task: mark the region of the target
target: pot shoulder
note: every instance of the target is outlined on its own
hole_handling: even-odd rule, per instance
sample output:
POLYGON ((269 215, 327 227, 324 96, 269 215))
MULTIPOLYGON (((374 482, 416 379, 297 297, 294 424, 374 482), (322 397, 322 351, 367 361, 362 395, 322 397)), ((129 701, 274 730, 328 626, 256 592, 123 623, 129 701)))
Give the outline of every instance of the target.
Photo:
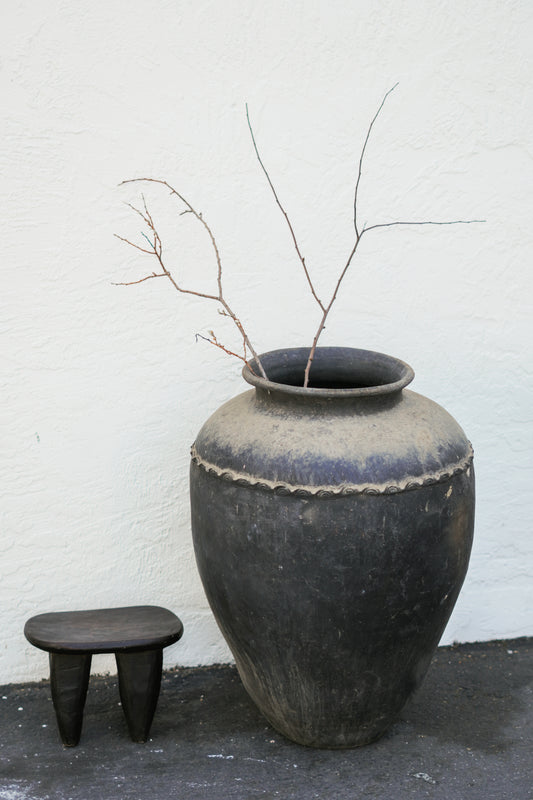
POLYGON ((213 473, 238 480, 288 486, 327 488, 345 487, 408 488, 412 484, 443 480, 468 468, 472 457, 471 446, 462 429, 449 413, 438 404, 414 392, 405 389, 390 402, 368 401, 351 404, 301 402, 289 403, 271 401, 252 390, 243 393, 224 404, 204 424, 193 446, 193 461, 213 473))

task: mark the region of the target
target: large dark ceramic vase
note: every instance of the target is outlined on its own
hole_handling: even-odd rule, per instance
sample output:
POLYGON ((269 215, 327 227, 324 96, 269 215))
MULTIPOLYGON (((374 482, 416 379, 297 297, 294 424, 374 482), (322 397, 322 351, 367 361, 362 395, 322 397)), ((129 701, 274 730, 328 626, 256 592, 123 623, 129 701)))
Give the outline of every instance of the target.
POLYGON ((311 372, 311 388, 301 388, 308 349, 278 350, 261 357, 269 380, 261 379, 245 366, 243 378, 255 387, 223 405, 203 426, 192 449, 191 480, 192 527, 197 563, 211 608, 233 653, 244 686, 263 714, 277 730, 296 742, 317 747, 351 747, 371 742, 385 731, 424 676, 451 613, 467 571, 474 524, 474 478, 471 447, 461 428, 441 406, 405 388, 415 376, 409 365, 387 355, 347 348, 318 348, 311 372))

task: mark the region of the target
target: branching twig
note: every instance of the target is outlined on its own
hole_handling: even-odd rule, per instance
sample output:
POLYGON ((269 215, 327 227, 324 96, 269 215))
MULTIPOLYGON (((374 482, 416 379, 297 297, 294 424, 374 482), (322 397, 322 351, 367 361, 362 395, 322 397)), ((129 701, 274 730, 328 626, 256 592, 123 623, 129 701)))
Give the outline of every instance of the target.
POLYGON ((338 294, 341 285, 354 257, 363 235, 371 230, 388 227, 408 225, 436 225, 469 224, 479 220, 464 220, 437 222, 429 221, 397 221, 389 223, 374 224, 369 226, 365 225, 359 230, 357 218, 358 208, 358 194, 362 173, 363 160, 373 127, 388 97, 399 83, 397 83, 386 92, 368 128, 360 156, 354 194, 354 213, 353 218, 356 238, 352 249, 336 283, 333 293, 327 305, 317 296, 303 256, 296 238, 294 230, 288 215, 280 201, 273 183, 260 155, 250 121, 248 109, 246 104, 246 117, 256 156, 274 196, 275 200, 283 215, 289 228, 297 254, 301 262, 311 291, 322 312, 320 322, 311 346, 304 374, 303 388, 308 386, 311 366, 314 358, 318 341, 325 327, 326 320, 338 294))
POLYGON ((482 222, 482 220, 459 220, 438 222, 434 221, 398 221, 368 225, 365 224, 360 231, 357 220, 358 206, 358 194, 362 173, 362 167, 367 145, 374 125, 388 97, 399 83, 397 83, 386 92, 369 126, 361 152, 354 194, 354 226, 356 237, 355 242, 344 267, 339 276, 329 303, 325 306, 321 305, 323 312, 318 328, 314 336, 304 374, 304 387, 308 387, 311 366, 314 358, 318 341, 325 327, 326 321, 332 306, 335 301, 342 282, 351 264, 363 235, 369 231, 388 227, 412 225, 441 225, 470 224, 474 222, 482 222))
POLYGON ((217 347, 227 354, 235 357, 244 362, 249 368, 253 374, 257 374, 249 362, 247 352, 246 343, 243 339, 244 355, 241 355, 231 350, 218 341, 214 331, 209 331, 210 337, 207 337, 199 333, 196 334, 196 340, 201 339, 217 347))
MULTIPOLYGON (((373 230, 398 226, 445 225, 468 224, 484 220, 422 221, 395 221, 387 223, 365 224, 360 228, 358 222, 358 195, 365 153, 374 125, 388 97, 398 84, 396 84, 386 92, 368 128, 360 156, 354 193, 353 212, 353 221, 355 232, 355 241, 345 264, 338 278, 329 302, 325 304, 317 295, 288 214, 283 206, 259 152, 250 120, 248 108, 246 104, 246 118, 256 156, 279 208, 285 219, 312 295, 322 312, 320 322, 313 339, 304 373, 303 388, 309 385, 310 372, 319 339, 325 327, 326 321, 363 236, 373 230)), ((132 285, 154 278, 167 277, 171 282, 177 291, 216 301, 222 306, 220 313, 230 318, 238 329, 243 341, 244 356, 235 353, 219 342, 213 331, 210 331, 210 339, 197 333, 197 338, 202 338, 225 352, 242 360, 251 368, 248 359, 248 350, 252 354, 262 377, 267 378, 259 357, 253 347, 240 320, 231 309, 224 296, 222 284, 222 264, 216 240, 208 224, 183 195, 163 180, 151 178, 136 178, 122 183, 139 182, 147 182, 160 184, 168 188, 184 205, 185 209, 181 214, 191 213, 203 226, 209 236, 215 255, 217 266, 217 294, 204 293, 182 287, 174 278, 163 262, 161 241, 143 196, 143 211, 131 206, 132 210, 141 217, 151 233, 151 237, 143 234, 150 248, 143 247, 121 236, 116 237, 144 253, 155 256, 162 272, 153 272, 138 280, 116 285, 132 285)))
POLYGON ((318 328, 315 334, 306 366, 304 374, 304 387, 308 387, 310 370, 315 354, 318 340, 324 330, 327 317, 336 298, 342 282, 349 268, 362 238, 364 234, 374 229, 405 225, 441 225, 470 224, 476 222, 482 222, 482 220, 457 220, 438 222, 428 221, 416 222, 418 221, 406 222, 400 221, 388 223, 376 224, 362 228, 360 233, 357 235, 355 243, 346 263, 338 279, 332 296, 328 304, 325 308, 318 328))
MULTIPOLYGON (((167 277, 178 292, 215 301, 221 304, 224 315, 229 317, 234 323, 242 337, 245 351, 244 361, 248 364, 246 357, 247 350, 249 350, 255 360, 262 377, 267 377, 258 355, 252 345, 240 320, 232 310, 224 295, 222 281, 222 264, 219 249, 212 230, 204 219, 201 213, 197 212, 187 199, 169 184, 163 180, 151 178, 138 178, 124 181, 119 185, 135 182, 147 182, 160 184, 168 188, 186 207, 184 213, 191 213, 201 223, 208 234, 214 251, 217 265, 217 283, 218 291, 216 295, 185 288, 179 284, 163 262, 162 251, 162 243, 143 196, 144 212, 127 203, 127 205, 141 217, 151 232, 152 238, 143 233, 144 237, 150 246, 150 250, 138 245, 123 237, 116 235, 119 239, 127 243, 144 253, 155 256, 162 271, 153 273, 135 281, 123 282, 115 285, 133 285, 153 278, 167 277)), ((212 343, 229 352, 216 339, 212 333, 213 339, 212 343)))

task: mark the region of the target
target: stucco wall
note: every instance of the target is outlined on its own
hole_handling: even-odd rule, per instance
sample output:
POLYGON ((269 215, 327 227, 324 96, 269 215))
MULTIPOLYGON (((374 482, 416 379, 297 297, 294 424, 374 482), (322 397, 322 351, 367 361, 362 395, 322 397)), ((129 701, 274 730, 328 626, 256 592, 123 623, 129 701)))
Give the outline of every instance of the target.
MULTIPOLYGON (((0 81, 1 257, 0 327, 1 413, 0 683, 41 678, 48 672, 46 655, 30 647, 22 637, 23 621, 38 611, 140 603, 164 604, 178 612, 186 625, 183 641, 166 651, 166 664, 203 664, 230 659, 207 606, 195 567, 190 537, 187 476, 189 447, 203 421, 220 403, 243 389, 239 364, 193 336, 213 329, 230 347, 239 344, 213 304, 178 295, 164 279, 122 288, 111 283, 141 278, 154 264, 112 236, 140 237, 140 223, 122 201, 139 203, 140 186, 116 187, 122 179, 146 175, 169 179, 198 207, 215 231, 223 259, 228 294, 259 350, 310 343, 318 319, 287 231, 254 156, 243 111, 247 101, 262 154, 291 217, 309 266, 322 294, 329 293, 353 242, 351 201, 359 156, 369 123, 387 89, 400 81, 381 114, 367 150, 360 194, 361 221, 486 219, 485 225, 389 229, 367 235, 322 338, 324 344, 344 344, 390 352, 415 367, 414 389, 441 403, 459 420, 475 446, 478 487, 476 538, 468 577, 443 642, 533 634, 531 506, 531 293, 533 130, 532 62, 533 4, 500 0, 372 3, 350 0, 281 2, 125 0, 10 2, 2 12, 0 81)), ((169 263, 189 286, 211 292, 216 275, 208 243, 191 216, 179 217, 174 202, 155 186, 145 194, 164 238, 169 263)), ((113 666, 102 656, 93 663, 97 672, 113 666)))

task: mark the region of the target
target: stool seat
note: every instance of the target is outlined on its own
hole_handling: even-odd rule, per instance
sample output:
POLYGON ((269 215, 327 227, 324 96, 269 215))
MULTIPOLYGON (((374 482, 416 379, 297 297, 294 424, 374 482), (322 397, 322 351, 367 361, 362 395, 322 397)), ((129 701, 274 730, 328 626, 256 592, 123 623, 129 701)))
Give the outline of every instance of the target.
POLYGON ((120 697, 131 737, 135 742, 145 742, 148 737, 160 690, 162 667, 162 650, 182 637, 183 627, 181 620, 169 610, 156 606, 133 606, 93 610, 43 613, 33 617, 26 622, 24 633, 30 643, 49 653, 51 692, 59 730, 63 743, 67 746, 76 746, 80 739, 92 654, 114 653, 117 665, 120 697))
POLYGON ((158 606, 134 606, 127 607, 80 611, 42 613, 33 617, 26 622, 24 633, 29 642, 40 649, 53 653, 85 653, 98 654, 125 651, 132 652, 163 648, 172 644, 180 638, 183 632, 183 626, 179 618, 169 610, 158 606))

